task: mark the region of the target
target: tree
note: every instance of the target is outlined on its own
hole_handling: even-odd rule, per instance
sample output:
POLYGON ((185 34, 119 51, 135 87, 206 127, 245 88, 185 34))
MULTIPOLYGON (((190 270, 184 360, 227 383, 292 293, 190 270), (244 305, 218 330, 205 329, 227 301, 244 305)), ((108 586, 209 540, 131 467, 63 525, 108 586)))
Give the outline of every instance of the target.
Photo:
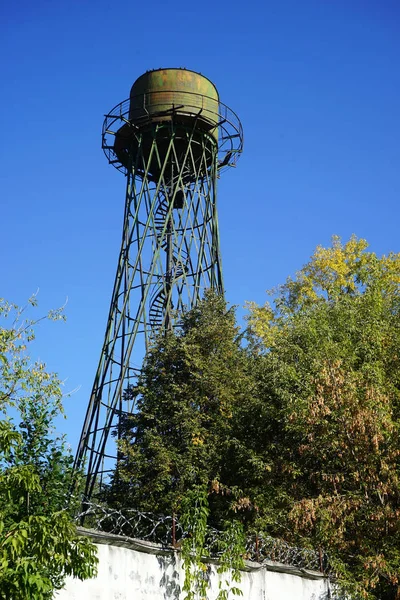
MULTIPOLYGON (((179 513, 182 501, 186 493, 196 486, 208 485, 211 502, 224 504, 225 492, 232 498, 234 481, 227 457, 229 453, 230 434, 235 412, 252 390, 247 370, 247 353, 242 347, 233 309, 228 310, 224 299, 210 290, 196 307, 184 314, 179 328, 158 337, 146 357, 138 387, 127 390, 127 394, 137 399, 137 412, 123 419, 118 431, 120 452, 116 471, 108 498, 109 502, 119 502, 123 507, 134 506, 143 510, 166 514, 179 513)), ((223 514, 215 509, 211 514, 215 519, 223 514)))
POLYGON ((136 399, 136 412, 122 419, 117 430, 119 453, 115 473, 106 497, 107 503, 123 509, 133 508, 154 513, 178 516, 186 535, 179 541, 185 576, 182 589, 187 600, 206 597, 208 582, 204 575, 204 558, 209 553, 208 544, 209 524, 224 530, 217 543, 221 559, 218 572, 225 575, 218 594, 219 600, 242 594, 238 587, 245 549, 243 530, 233 507, 241 502, 241 492, 235 485, 236 476, 229 462, 232 424, 239 406, 251 391, 247 352, 242 347, 240 333, 235 321, 235 311, 227 308, 224 298, 209 290, 195 308, 183 314, 180 326, 157 337, 144 362, 140 379, 137 387, 125 391, 131 401, 136 399))
POLYGON ((341 585, 352 592, 353 597, 391 599, 400 598, 400 528, 399 432, 400 418, 400 254, 392 254, 380 258, 368 251, 366 241, 352 237, 346 244, 334 237, 332 248, 318 247, 308 264, 276 291, 274 305, 252 306, 249 320, 253 335, 253 345, 262 349, 264 413, 272 415, 269 424, 263 418, 255 445, 259 449, 261 458, 270 465, 269 486, 274 490, 277 501, 271 503, 258 495, 260 506, 277 514, 275 531, 291 540, 306 539, 314 546, 327 549, 341 585), (286 519, 289 525, 285 535, 282 525, 286 519), (268 440, 262 449, 261 439, 268 440))
MULTIPOLYGON (((0 423, 0 597, 9 600, 48 600, 53 597, 53 591, 62 587, 66 575, 72 575, 83 580, 95 574, 97 561, 95 548, 86 538, 78 536, 76 528, 66 509, 67 492, 72 474, 71 457, 65 451, 65 440, 54 435, 53 426, 54 418, 63 413, 60 381, 55 374, 48 372, 43 362, 31 362, 26 349, 35 337, 34 329, 38 322, 23 318, 25 311, 0 299, 0 318, 10 326, 0 326, 0 409, 2 416, 0 423)), ((55 320, 63 318, 62 311, 52 311, 46 317, 55 320)), ((33 296, 29 303, 35 307, 37 301, 33 296)))

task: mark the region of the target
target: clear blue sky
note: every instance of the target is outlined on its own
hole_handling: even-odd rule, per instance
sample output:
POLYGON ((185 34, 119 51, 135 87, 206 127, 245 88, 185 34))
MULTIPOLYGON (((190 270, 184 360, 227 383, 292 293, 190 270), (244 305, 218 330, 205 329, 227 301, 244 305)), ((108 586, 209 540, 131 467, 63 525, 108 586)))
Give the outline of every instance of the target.
POLYGON ((352 233, 367 238, 372 249, 380 254, 400 250, 399 236, 400 50, 400 6, 397 0, 307 0, 203 2, 72 0, 22 0, 16 3, 4 2, 0 10, 0 44, 2 60, 1 126, 1 295, 20 304, 39 287, 40 310, 60 306, 68 295, 67 322, 41 325, 34 351, 66 380, 66 390, 81 387, 66 403, 68 421, 62 426, 75 450, 101 349, 120 243, 125 178, 106 163, 99 144, 103 114, 128 96, 131 83, 147 69, 180 66, 202 72, 217 85, 222 100, 241 117, 245 134, 245 150, 236 168, 222 174, 219 190, 219 208, 224 276, 228 301, 242 306, 246 300, 265 301, 265 290, 282 282, 306 262, 317 244, 329 245, 332 233, 347 239, 352 233))

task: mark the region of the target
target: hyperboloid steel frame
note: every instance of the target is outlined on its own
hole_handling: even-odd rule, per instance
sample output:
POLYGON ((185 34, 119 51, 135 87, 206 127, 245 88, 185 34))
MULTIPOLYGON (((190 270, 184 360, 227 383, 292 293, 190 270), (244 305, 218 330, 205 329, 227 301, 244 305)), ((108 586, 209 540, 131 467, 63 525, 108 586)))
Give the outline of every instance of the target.
MULTIPOLYGON (((206 288, 214 288, 223 293, 217 211, 217 179, 222 168, 235 165, 243 144, 242 127, 237 116, 225 105, 215 101, 215 110, 210 110, 210 99, 190 92, 179 92, 185 104, 158 113, 155 105, 157 94, 152 92, 152 112, 138 124, 129 119, 129 99, 118 105, 106 116, 103 127, 102 147, 109 161, 127 176, 125 211, 121 247, 104 342, 84 423, 75 462, 75 470, 86 469, 85 499, 90 499, 96 484, 101 486, 114 468, 117 453, 115 439, 110 433, 117 430, 120 415, 133 412, 135 408, 125 391, 137 382, 143 358, 155 333, 173 327, 183 309, 193 307, 206 288), (126 143, 119 144, 122 135, 126 143), (206 106, 204 113, 199 106, 206 106)), ((147 105, 146 94, 142 95, 143 108, 147 105)))

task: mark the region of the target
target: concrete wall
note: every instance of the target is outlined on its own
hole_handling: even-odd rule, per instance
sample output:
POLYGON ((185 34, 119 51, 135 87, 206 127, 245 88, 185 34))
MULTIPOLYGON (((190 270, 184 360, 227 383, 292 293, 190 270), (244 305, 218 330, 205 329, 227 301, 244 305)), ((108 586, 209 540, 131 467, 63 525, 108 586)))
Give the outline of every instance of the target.
MULTIPOLYGON (((183 600, 184 594, 180 591, 184 579, 179 554, 164 550, 159 545, 136 540, 128 540, 122 537, 90 531, 90 536, 98 546, 99 570, 97 578, 83 582, 69 578, 64 589, 56 594, 56 600, 183 600)), ((248 562, 243 572, 240 587, 243 593, 242 600, 326 600, 331 597, 328 580, 317 572, 302 570, 270 562, 262 565, 248 562)), ((210 580, 209 600, 216 600, 219 590, 219 577, 216 571, 216 564, 209 563, 207 575, 210 580)), ((230 596, 230 600, 241 597, 230 596)))

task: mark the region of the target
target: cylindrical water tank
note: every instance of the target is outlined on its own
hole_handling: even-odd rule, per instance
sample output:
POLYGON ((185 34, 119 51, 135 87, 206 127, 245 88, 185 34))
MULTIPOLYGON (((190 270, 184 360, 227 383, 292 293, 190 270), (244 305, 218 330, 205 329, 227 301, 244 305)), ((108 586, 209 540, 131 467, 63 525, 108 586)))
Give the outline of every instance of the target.
POLYGON ((211 130, 211 134, 218 140, 218 133, 217 128, 219 108, 219 97, 217 89, 212 82, 201 74, 186 69, 166 68, 147 72, 138 78, 132 86, 130 94, 130 120, 138 125, 144 121, 165 121, 173 119, 177 122, 187 123, 192 119, 197 118, 196 128, 211 130))

